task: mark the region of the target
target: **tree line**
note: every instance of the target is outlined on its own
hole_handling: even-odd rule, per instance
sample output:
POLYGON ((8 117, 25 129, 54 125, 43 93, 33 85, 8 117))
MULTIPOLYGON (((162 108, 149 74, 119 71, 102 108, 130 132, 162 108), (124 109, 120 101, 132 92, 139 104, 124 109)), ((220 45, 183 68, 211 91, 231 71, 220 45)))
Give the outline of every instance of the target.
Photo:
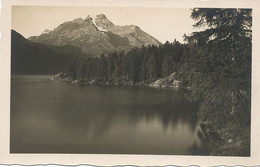
POLYGON ((107 55, 102 54, 101 56, 83 58, 79 60, 71 62, 68 64, 64 72, 69 75, 72 80, 76 80, 85 81, 94 80, 98 82, 108 82, 112 83, 119 82, 125 82, 129 81, 134 83, 138 82, 147 83, 151 82, 161 77, 168 76, 177 70, 177 67, 180 62, 183 50, 183 44, 182 44, 175 40, 173 43, 167 42, 161 46, 150 45, 146 47, 144 46, 140 48, 135 48, 126 53, 125 51, 119 52, 114 52, 107 55))

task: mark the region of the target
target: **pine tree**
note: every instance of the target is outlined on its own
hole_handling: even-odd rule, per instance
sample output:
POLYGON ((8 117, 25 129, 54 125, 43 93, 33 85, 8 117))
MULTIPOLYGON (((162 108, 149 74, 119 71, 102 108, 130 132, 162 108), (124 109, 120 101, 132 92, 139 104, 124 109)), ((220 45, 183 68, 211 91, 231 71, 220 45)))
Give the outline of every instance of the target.
MULTIPOLYGON (((190 44, 190 49, 195 51, 190 51, 191 56, 189 62, 184 70, 188 83, 193 87, 192 96, 200 100, 199 114, 202 120, 206 121, 214 131, 221 129, 220 134, 230 134, 224 137, 232 138, 236 143, 243 139, 250 138, 250 115, 251 79, 251 44, 252 36, 251 32, 252 20, 252 10, 248 9, 220 9, 194 8, 191 17, 198 22, 193 27, 206 27, 205 31, 195 32, 190 36, 185 36, 185 38, 190 44)), ((234 154, 245 155, 249 155, 249 147, 248 140, 243 140, 244 147, 239 147, 236 154, 232 151, 225 153, 230 155, 234 154)))
POLYGON ((167 54, 166 54, 164 58, 164 60, 162 64, 162 75, 167 77, 168 76, 172 73, 173 73, 174 69, 174 64, 172 58, 172 57, 167 54))
POLYGON ((86 76, 86 62, 83 60, 81 60, 77 68, 77 78, 82 81, 83 80, 85 80, 86 76))
POLYGON ((107 59, 104 55, 103 53, 100 57, 100 58, 97 59, 97 78, 101 80, 107 80, 107 76, 108 76, 107 72, 108 70, 107 59))
POLYGON ((65 73, 68 74, 71 79, 74 80, 77 78, 77 61, 73 61, 69 63, 68 63, 65 69, 65 73))
POLYGON ((150 81, 154 81, 157 77, 157 67, 156 58, 154 54, 153 54, 149 56, 149 58, 147 66, 148 70, 149 78, 150 81))

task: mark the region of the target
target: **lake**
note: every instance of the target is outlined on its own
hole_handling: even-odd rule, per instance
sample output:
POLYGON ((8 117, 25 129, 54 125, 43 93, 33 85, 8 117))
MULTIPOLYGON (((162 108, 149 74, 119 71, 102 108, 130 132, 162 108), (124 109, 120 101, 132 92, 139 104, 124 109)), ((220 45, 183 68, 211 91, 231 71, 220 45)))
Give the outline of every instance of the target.
POLYGON ((196 112, 196 105, 189 102, 185 99, 182 92, 170 89, 162 89, 145 87, 103 86, 99 86, 79 85, 56 81, 50 81, 51 76, 41 75, 14 75, 11 79, 11 97, 10 152, 13 153, 84 153, 107 154, 162 154, 185 155, 195 154, 193 149, 200 146, 201 142, 197 134, 198 128, 198 122, 196 112))

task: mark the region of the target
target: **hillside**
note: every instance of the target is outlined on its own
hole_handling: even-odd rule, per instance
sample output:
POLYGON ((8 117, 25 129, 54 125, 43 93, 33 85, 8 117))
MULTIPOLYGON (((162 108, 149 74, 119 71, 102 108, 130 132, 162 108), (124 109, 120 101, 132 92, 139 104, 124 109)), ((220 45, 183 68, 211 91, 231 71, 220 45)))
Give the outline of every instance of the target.
POLYGON ((30 41, 26 39, 20 34, 13 30, 11 32, 11 73, 14 74, 54 74, 59 72, 63 70, 68 62, 72 61, 79 57, 86 56, 82 53, 80 49, 70 46, 66 46, 60 47, 42 44, 37 43, 30 41))

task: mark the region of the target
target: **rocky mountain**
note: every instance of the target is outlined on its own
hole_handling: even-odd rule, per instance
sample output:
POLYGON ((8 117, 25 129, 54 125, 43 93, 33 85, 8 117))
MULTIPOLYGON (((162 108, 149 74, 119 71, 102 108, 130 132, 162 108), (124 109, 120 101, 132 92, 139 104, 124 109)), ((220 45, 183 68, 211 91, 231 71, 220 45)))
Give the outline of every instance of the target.
POLYGON ((20 34, 13 30, 11 32, 11 73, 14 74, 55 74, 63 70, 68 63, 78 58, 82 57, 86 57, 86 55, 82 53, 81 49, 70 46, 55 46, 37 43, 30 41, 25 38, 20 34))
POLYGON ((141 30, 138 26, 132 25, 127 25, 123 26, 115 25, 109 20, 107 18, 103 13, 94 17, 88 16, 85 19, 79 18, 72 21, 65 22, 54 29, 52 31, 46 30, 39 36, 33 36, 28 39, 35 42, 46 44, 49 44, 58 46, 69 45, 81 48, 83 52, 87 54, 91 54, 97 56, 103 53, 106 54, 111 52, 124 50, 127 51, 135 47, 140 47, 143 45, 160 45, 161 43, 156 39, 150 35, 141 30))

